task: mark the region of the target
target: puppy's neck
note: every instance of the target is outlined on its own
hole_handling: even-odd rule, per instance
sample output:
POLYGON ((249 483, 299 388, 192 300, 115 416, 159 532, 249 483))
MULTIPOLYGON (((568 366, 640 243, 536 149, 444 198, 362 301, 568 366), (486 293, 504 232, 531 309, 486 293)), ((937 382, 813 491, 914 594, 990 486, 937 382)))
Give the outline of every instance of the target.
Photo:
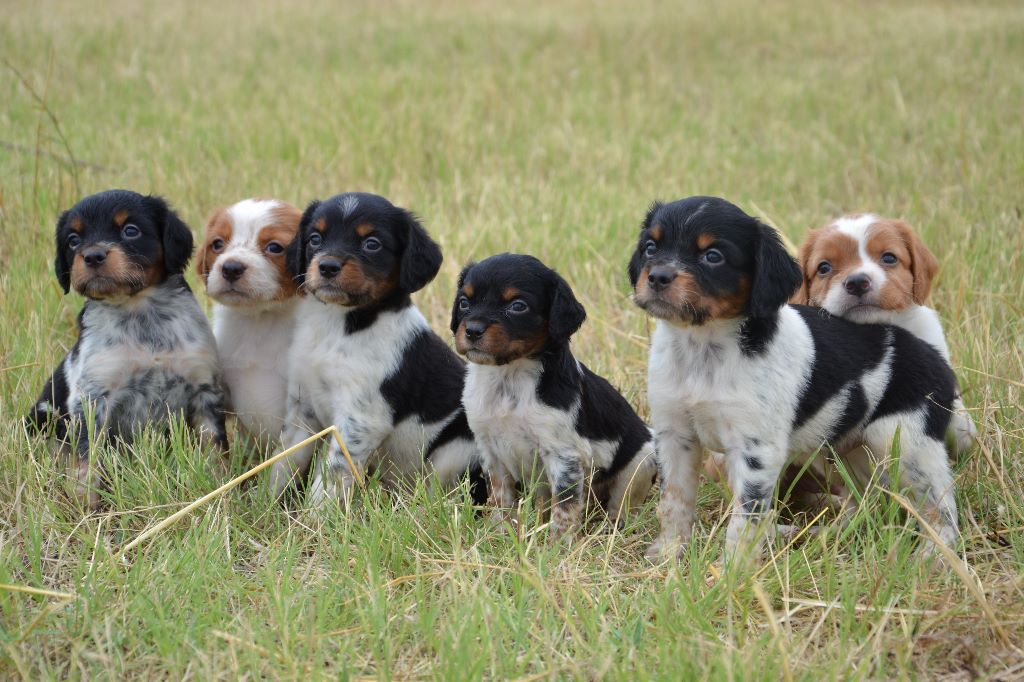
POLYGON ((889 310, 879 309, 873 310, 871 315, 862 314, 857 317, 848 318, 859 323, 872 323, 889 324, 901 327, 937 349, 944 359, 950 361, 950 355, 940 320, 936 311, 928 306, 912 303, 906 307, 896 310, 889 310))
POLYGON ((744 355, 757 355, 764 351, 774 336, 778 326, 778 313, 769 317, 754 317, 746 316, 724 319, 713 319, 699 325, 687 324, 675 324, 662 320, 657 320, 657 327, 663 335, 686 340, 690 345, 705 346, 738 346, 744 355))
POLYGON ((325 306, 343 321, 346 334, 353 334, 370 328, 377 320, 382 313, 397 312, 414 307, 410 295, 402 289, 395 289, 383 298, 373 304, 356 307, 317 301, 312 296, 311 299, 325 306))

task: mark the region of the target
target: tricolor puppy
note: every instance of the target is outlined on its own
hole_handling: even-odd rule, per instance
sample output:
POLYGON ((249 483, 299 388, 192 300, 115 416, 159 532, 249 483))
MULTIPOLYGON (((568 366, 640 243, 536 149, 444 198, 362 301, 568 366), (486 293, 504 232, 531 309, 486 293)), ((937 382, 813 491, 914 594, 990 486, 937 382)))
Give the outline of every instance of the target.
POLYGON ((286 250, 297 235, 301 211, 287 203, 272 199, 247 199, 216 211, 207 224, 205 241, 197 257, 196 267, 206 286, 207 293, 215 302, 213 309, 213 327, 228 395, 228 411, 235 414, 240 425, 264 449, 276 443, 284 425, 287 388, 287 357, 291 342, 298 300, 297 285, 287 263, 286 250))
MULTIPOLYGON (((800 250, 799 260, 803 274, 801 287, 792 302, 825 308, 830 314, 854 321, 890 324, 902 327, 933 346, 949 363, 950 355, 938 314, 926 305, 934 276, 938 269, 938 261, 908 223, 871 214, 859 214, 841 217, 822 228, 809 232, 800 250)), ((962 454, 972 447, 978 432, 959 395, 954 402, 950 431, 956 452, 962 454)))
POLYGON ((589 490, 614 522, 620 522, 622 514, 645 498, 656 474, 651 433, 626 400, 612 386, 572 356, 569 340, 585 320, 585 311, 563 278, 532 256, 501 254, 467 266, 460 275, 451 324, 458 352, 471 360, 463 398, 469 423, 478 442, 490 483, 493 505, 506 510, 516 505, 516 482, 530 479, 535 461, 544 469, 553 501, 551 515, 552 533, 557 536, 578 527, 589 490))
POLYGON ((881 457, 890 452, 896 433, 900 433, 900 485, 907 485, 943 543, 952 544, 957 539, 957 513, 943 437, 949 421, 955 383, 951 370, 938 351, 901 327, 857 323, 821 314, 821 310, 785 304, 801 283, 801 273, 774 230, 720 198, 694 197, 667 204, 656 203, 645 218, 629 270, 636 304, 657 319, 649 358, 649 402, 655 435, 661 487, 660 536, 648 551, 651 556, 676 555, 691 536, 702 448, 722 451, 734 500, 726 538, 726 554, 732 554, 770 505, 778 477, 790 456, 806 456, 826 444, 840 454, 862 442, 881 457))
MULTIPOLYGON (((311 203, 302 216, 299 236, 288 250, 293 269, 307 294, 298 304, 296 328, 290 352, 287 415, 281 443, 288 448, 333 423, 340 431, 356 466, 379 472, 386 484, 432 471, 443 486, 451 487, 468 473, 472 475, 474 496, 483 503, 485 490, 476 449, 461 403, 466 366, 432 330, 409 296, 434 278, 442 262, 441 250, 412 214, 373 194, 348 193, 311 203)), ((308 494, 315 505, 330 499, 348 499, 354 478, 338 445, 332 439, 325 465, 316 469, 308 494)), ((314 448, 309 445, 273 467, 271 481, 275 494, 281 494, 291 479, 308 471, 314 448)))
POLYGON ((224 424, 224 401, 214 339, 204 314, 181 275, 192 253, 192 233, 162 199, 122 190, 111 190, 87 197, 61 215, 57 225, 55 271, 64 293, 72 288, 87 299, 78 319, 79 339, 44 386, 42 394, 27 419, 41 429, 52 421, 59 440, 73 448, 72 474, 80 501, 92 509, 99 504, 100 474, 95 466, 90 466, 86 418, 92 418, 95 432, 126 443, 149 423, 166 423, 170 415, 180 415, 223 453, 228 446, 224 424))

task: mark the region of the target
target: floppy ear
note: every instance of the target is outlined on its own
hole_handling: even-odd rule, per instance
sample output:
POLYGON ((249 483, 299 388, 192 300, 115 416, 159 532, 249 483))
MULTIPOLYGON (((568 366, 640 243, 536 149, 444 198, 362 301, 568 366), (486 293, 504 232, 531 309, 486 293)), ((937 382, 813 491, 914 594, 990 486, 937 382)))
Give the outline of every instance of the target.
POLYGON ((820 234, 820 230, 811 230, 807 234, 799 250, 798 265, 801 272, 801 283, 796 293, 790 298, 789 303, 793 304, 806 305, 810 305, 810 259, 816 242, 820 234))
POLYGON ((930 293, 932 281, 939 268, 938 260, 908 224, 902 221, 895 221, 897 228, 902 234, 911 254, 911 271, 913 278, 912 295, 915 303, 922 305, 926 303, 930 293))
POLYGON ((570 338, 582 325, 586 317, 586 311, 576 298, 567 282, 560 276, 556 274, 555 290, 552 295, 548 324, 549 336, 558 343, 567 343, 570 338))
MULTIPOLYGON (((635 289, 644 257, 643 245, 639 241, 639 236, 637 244, 628 266, 628 273, 631 286, 635 289)), ((652 226, 655 214, 664 205, 658 201, 654 201, 649 208, 644 220, 641 225, 640 232, 641 234, 652 226)))
POLYGON ((70 289, 70 276, 71 264, 68 259, 67 254, 68 250, 64 242, 64 234, 70 211, 65 211, 60 216, 57 223, 55 233, 56 254, 54 267, 56 276, 61 287, 66 295, 70 289))
POLYGON ((154 220, 160 227, 165 269, 166 274, 171 275, 183 273, 192 254, 193 248, 193 237, 189 228, 168 205, 161 197, 151 195, 143 198, 143 203, 151 213, 154 220))
POLYGON ((204 234, 204 241, 197 256, 195 263, 195 268, 197 273, 205 284, 207 282, 212 262, 216 259, 209 259, 205 241, 214 225, 226 209, 222 207, 216 210, 210 217, 207 222, 204 234))
POLYGON ((468 273, 475 263, 470 262, 461 271, 457 279, 456 292, 451 313, 450 328, 453 334, 457 331, 460 321, 458 306, 459 300, 461 296, 461 291, 468 273))
POLYGON ((407 211, 402 211, 402 217, 405 221, 407 227, 405 248, 401 258, 399 284, 402 289, 409 293, 420 290, 435 277, 441 265, 443 257, 440 247, 430 237, 414 215, 407 211))
POLYGON ((294 282, 300 286, 304 284, 307 266, 306 257, 306 245, 309 234, 309 229, 314 213, 321 204, 320 200, 313 199, 309 204, 300 218, 298 232, 286 249, 286 263, 294 282))
POLYGON ((750 316, 757 318, 771 317, 786 303, 799 286, 803 277, 799 267, 784 246, 777 232, 772 228, 758 221, 758 243, 755 259, 755 266, 750 297, 750 316))

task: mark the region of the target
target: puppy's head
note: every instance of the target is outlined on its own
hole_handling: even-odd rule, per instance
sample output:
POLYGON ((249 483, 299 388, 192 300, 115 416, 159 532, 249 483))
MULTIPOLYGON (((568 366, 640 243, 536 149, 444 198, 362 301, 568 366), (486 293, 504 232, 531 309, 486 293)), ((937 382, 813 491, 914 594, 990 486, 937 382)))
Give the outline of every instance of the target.
POLYGON ((287 262, 286 251, 298 233, 301 212, 292 205, 273 199, 247 199, 230 206, 216 210, 207 224, 205 241, 197 257, 196 269, 206 285, 208 294, 221 304, 232 306, 249 306, 284 300, 296 294, 297 285, 287 262))
POLYGON ((800 250, 802 285, 793 301, 826 308, 832 314, 853 319, 860 317, 874 318, 887 311, 901 311, 915 303, 924 304, 928 298, 932 280, 938 269, 938 261, 906 222, 864 214, 841 217, 823 228, 809 232, 800 250))
POLYGON ((127 190, 109 190, 85 198, 61 215, 57 224, 55 270, 59 282, 66 294, 72 286, 78 293, 95 300, 109 300, 129 297, 165 280, 168 276, 182 273, 192 253, 193 242, 190 230, 160 197, 141 195, 127 190))
POLYGON ((501 254, 467 266, 460 275, 450 325, 455 338, 457 351, 475 364, 501 365, 523 357, 535 357, 547 349, 564 345, 583 323, 586 313, 563 278, 531 255, 501 254))
POLYGON ((800 284, 800 272, 794 260, 787 252, 775 230, 750 216, 734 205, 720 198, 696 196, 666 204, 654 203, 643 222, 637 246, 628 268, 635 303, 653 316, 680 325, 700 325, 712 320, 745 317, 768 317, 774 315, 800 284))
POLYGON ((344 193, 323 201, 312 201, 301 218, 300 235, 289 248, 289 258, 298 281, 304 289, 323 302, 358 308, 374 305, 389 295, 412 293, 424 287, 438 273, 442 260, 441 250, 411 213, 376 195, 361 193, 344 193))

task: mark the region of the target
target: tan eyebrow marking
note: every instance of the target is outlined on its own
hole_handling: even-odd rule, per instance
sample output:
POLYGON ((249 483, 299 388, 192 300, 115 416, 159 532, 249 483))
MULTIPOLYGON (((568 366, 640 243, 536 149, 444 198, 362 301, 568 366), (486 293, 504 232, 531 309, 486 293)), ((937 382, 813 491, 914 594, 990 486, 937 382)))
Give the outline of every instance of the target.
POLYGON ((363 223, 356 227, 356 233, 361 237, 366 237, 374 232, 374 228, 371 224, 367 223, 363 223))
POLYGON ((664 230, 662 224, 657 224, 649 231, 648 236, 653 240, 657 241, 661 240, 664 235, 664 230))
POLYGON ((714 236, 706 233, 702 233, 698 235, 697 241, 697 245, 699 249, 703 250, 709 248, 713 244, 715 240, 714 236))
POLYGON ((71 219, 69 226, 71 230, 77 233, 81 232, 83 227, 81 217, 76 216, 71 219))
POLYGON ((472 284, 467 283, 463 286, 462 291, 463 295, 470 297, 474 296, 475 290, 472 284))
POLYGON ((118 227, 122 227, 126 221, 129 215, 128 211, 123 209, 116 212, 113 217, 115 223, 118 227))
POLYGON ((520 295, 520 291, 514 287, 508 287, 503 291, 502 296, 503 300, 506 302, 512 301, 520 295))
POLYGON ((326 218, 321 218, 314 225, 315 229, 321 232, 325 231, 326 227, 326 218))

